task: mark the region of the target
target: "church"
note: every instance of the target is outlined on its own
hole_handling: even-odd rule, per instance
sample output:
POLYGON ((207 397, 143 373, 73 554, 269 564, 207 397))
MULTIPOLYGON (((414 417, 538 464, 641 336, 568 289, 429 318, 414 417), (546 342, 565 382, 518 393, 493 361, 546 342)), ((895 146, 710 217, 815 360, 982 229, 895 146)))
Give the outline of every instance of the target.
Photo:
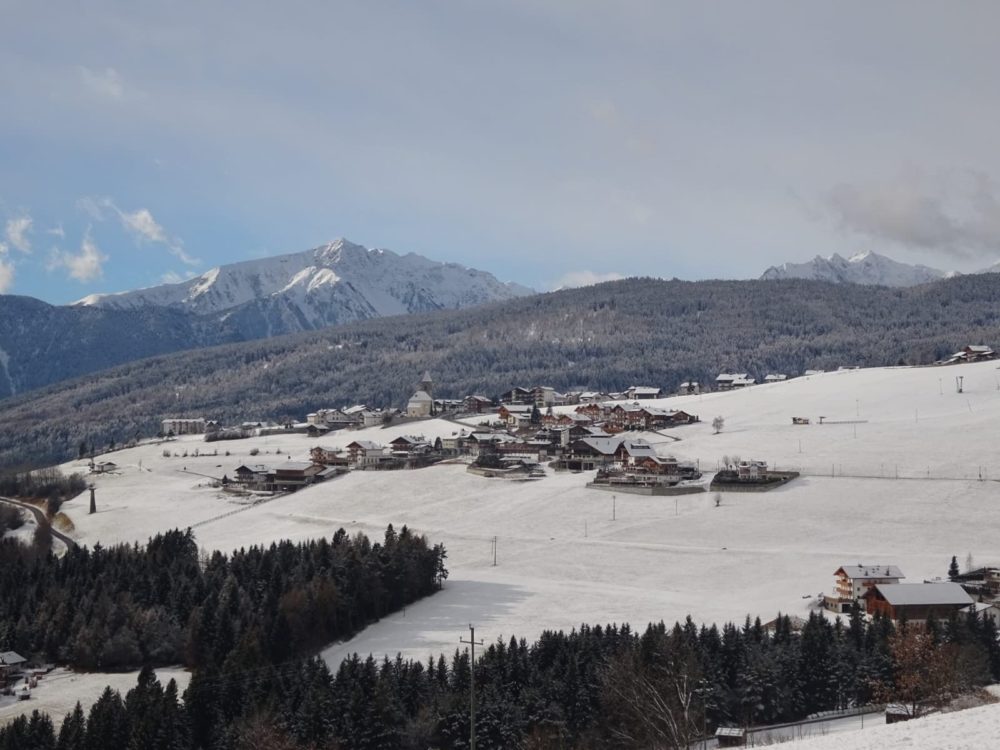
POLYGON ((406 411, 406 416, 416 418, 433 416, 434 412, 433 389, 433 382, 429 372, 425 372, 418 386, 416 391, 410 398, 407 404, 406 411))

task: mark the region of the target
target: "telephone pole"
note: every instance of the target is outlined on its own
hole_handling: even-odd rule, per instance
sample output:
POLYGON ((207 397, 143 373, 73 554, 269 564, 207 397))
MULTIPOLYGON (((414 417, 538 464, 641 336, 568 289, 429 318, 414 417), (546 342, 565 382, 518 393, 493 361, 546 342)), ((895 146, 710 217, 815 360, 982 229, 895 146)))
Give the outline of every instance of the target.
POLYGON ((470 634, 470 639, 466 640, 460 637, 460 643, 469 645, 471 650, 470 657, 470 750, 475 750, 476 746, 475 713, 476 704, 474 671, 475 665, 475 645, 483 645, 483 641, 476 641, 474 627, 471 623, 469 626, 470 634))

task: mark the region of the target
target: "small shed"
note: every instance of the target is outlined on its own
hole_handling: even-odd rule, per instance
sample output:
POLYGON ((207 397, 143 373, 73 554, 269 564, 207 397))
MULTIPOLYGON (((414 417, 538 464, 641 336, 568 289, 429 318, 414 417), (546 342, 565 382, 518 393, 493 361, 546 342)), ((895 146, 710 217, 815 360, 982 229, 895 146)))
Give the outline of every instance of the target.
POLYGON ((886 706, 885 713, 885 724, 891 724, 909 720, 913 718, 913 714, 909 706, 899 703, 891 703, 886 706))
POLYGON ((746 745, 746 729, 739 727, 718 727, 715 734, 718 746, 719 748, 730 747, 742 747, 746 745))

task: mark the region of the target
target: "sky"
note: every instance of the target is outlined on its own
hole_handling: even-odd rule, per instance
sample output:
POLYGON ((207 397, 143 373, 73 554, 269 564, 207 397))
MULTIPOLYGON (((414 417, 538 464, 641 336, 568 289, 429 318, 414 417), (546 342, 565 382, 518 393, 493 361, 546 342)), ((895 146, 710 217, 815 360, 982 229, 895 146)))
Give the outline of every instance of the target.
POLYGON ((464 264, 540 290, 625 276, 753 278, 775 263, 872 250, 903 261, 968 272, 1000 260, 1000 44, 1000 5, 993 2, 704 2, 557 0, 365 2, 46 3, 0 0, 0 291, 63 304, 84 296, 181 280, 220 264, 308 249, 342 236, 360 244, 464 264))

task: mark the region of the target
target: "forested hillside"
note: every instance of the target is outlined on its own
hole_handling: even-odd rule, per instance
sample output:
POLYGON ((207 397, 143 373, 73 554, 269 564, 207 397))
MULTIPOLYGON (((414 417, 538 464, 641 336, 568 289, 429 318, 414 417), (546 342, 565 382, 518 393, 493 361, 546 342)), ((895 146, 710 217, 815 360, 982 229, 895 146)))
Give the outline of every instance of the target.
POLYGON ((804 280, 691 282, 633 279, 535 296, 471 309, 380 319, 313 332, 146 359, 0 403, 0 465, 41 464, 75 455, 82 440, 98 448, 156 432, 161 417, 198 416, 226 421, 260 418, 302 417, 314 408, 360 402, 402 406, 423 370, 431 370, 437 384, 435 395, 496 394, 514 385, 547 384, 559 389, 578 387, 618 389, 637 383, 671 388, 690 378, 710 382, 720 370, 747 371, 758 378, 769 372, 799 373, 808 368, 931 363, 967 343, 1000 344, 1000 275, 984 273, 906 289, 838 285, 804 280))

